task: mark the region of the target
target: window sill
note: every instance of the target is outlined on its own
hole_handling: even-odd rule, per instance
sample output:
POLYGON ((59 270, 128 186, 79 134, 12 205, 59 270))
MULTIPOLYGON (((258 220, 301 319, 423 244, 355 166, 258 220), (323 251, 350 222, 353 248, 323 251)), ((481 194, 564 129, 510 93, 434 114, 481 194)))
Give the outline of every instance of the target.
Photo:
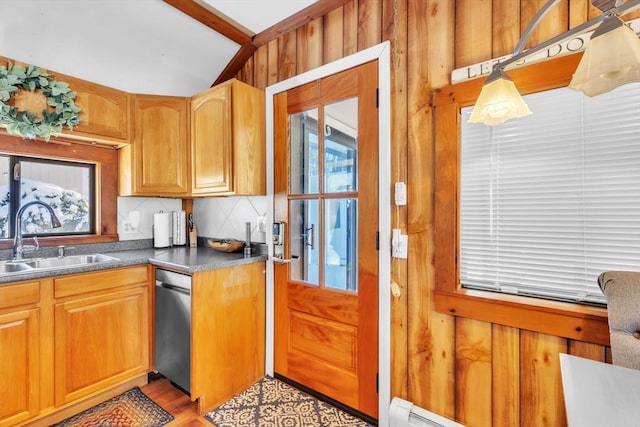
POLYGON ((454 293, 436 289, 434 297, 436 311, 448 314, 537 332, 601 345, 610 346, 607 311, 605 308, 593 307, 570 303, 543 300, 533 298, 482 291, 462 289, 454 293))

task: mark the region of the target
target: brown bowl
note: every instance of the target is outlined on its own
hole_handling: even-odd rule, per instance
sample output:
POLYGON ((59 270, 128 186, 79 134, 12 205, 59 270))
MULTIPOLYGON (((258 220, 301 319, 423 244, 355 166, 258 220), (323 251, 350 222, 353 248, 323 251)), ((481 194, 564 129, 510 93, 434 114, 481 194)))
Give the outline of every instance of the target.
POLYGON ((221 252, 235 252, 243 249, 245 244, 243 241, 241 241, 230 239, 226 239, 220 240, 208 239, 208 245, 215 250, 221 252))

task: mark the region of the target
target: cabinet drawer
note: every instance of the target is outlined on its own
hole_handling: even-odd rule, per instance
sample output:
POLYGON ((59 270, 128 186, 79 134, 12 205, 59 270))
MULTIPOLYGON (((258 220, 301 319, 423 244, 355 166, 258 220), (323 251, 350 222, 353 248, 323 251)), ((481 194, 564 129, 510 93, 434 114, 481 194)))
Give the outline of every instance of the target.
POLYGON ((99 291, 141 283, 148 281, 148 267, 146 265, 127 268, 115 269, 93 272, 58 278, 54 279, 54 298, 60 298, 75 295, 99 291))
POLYGON ((22 305, 39 303, 40 297, 40 281, 34 281, 32 282, 28 282, 12 285, 0 285, 0 309, 22 305))

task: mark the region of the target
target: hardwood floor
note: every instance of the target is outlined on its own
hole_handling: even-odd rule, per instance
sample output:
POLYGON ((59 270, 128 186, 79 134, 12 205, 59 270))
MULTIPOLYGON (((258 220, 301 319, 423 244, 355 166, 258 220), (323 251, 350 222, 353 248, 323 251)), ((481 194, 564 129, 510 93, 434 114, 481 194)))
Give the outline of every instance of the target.
POLYGON ((190 397, 172 385, 168 379, 162 378, 149 383, 141 388, 144 393, 156 403, 176 418, 166 426, 171 427, 196 427, 200 426, 213 427, 213 424, 197 414, 197 406, 196 402, 191 402, 190 397))

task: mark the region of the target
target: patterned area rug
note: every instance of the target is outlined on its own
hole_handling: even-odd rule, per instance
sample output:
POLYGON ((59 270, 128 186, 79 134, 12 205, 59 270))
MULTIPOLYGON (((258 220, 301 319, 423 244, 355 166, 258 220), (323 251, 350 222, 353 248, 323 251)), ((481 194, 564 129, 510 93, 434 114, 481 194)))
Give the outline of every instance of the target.
POLYGON ((173 420, 174 417, 149 399, 140 389, 136 387, 124 393, 71 417, 64 420, 52 427, 159 427, 164 425, 173 420))
POLYGON ((217 427, 369 427, 367 423, 343 411, 317 399, 279 380, 269 377, 265 377, 243 392, 204 416, 217 427))

